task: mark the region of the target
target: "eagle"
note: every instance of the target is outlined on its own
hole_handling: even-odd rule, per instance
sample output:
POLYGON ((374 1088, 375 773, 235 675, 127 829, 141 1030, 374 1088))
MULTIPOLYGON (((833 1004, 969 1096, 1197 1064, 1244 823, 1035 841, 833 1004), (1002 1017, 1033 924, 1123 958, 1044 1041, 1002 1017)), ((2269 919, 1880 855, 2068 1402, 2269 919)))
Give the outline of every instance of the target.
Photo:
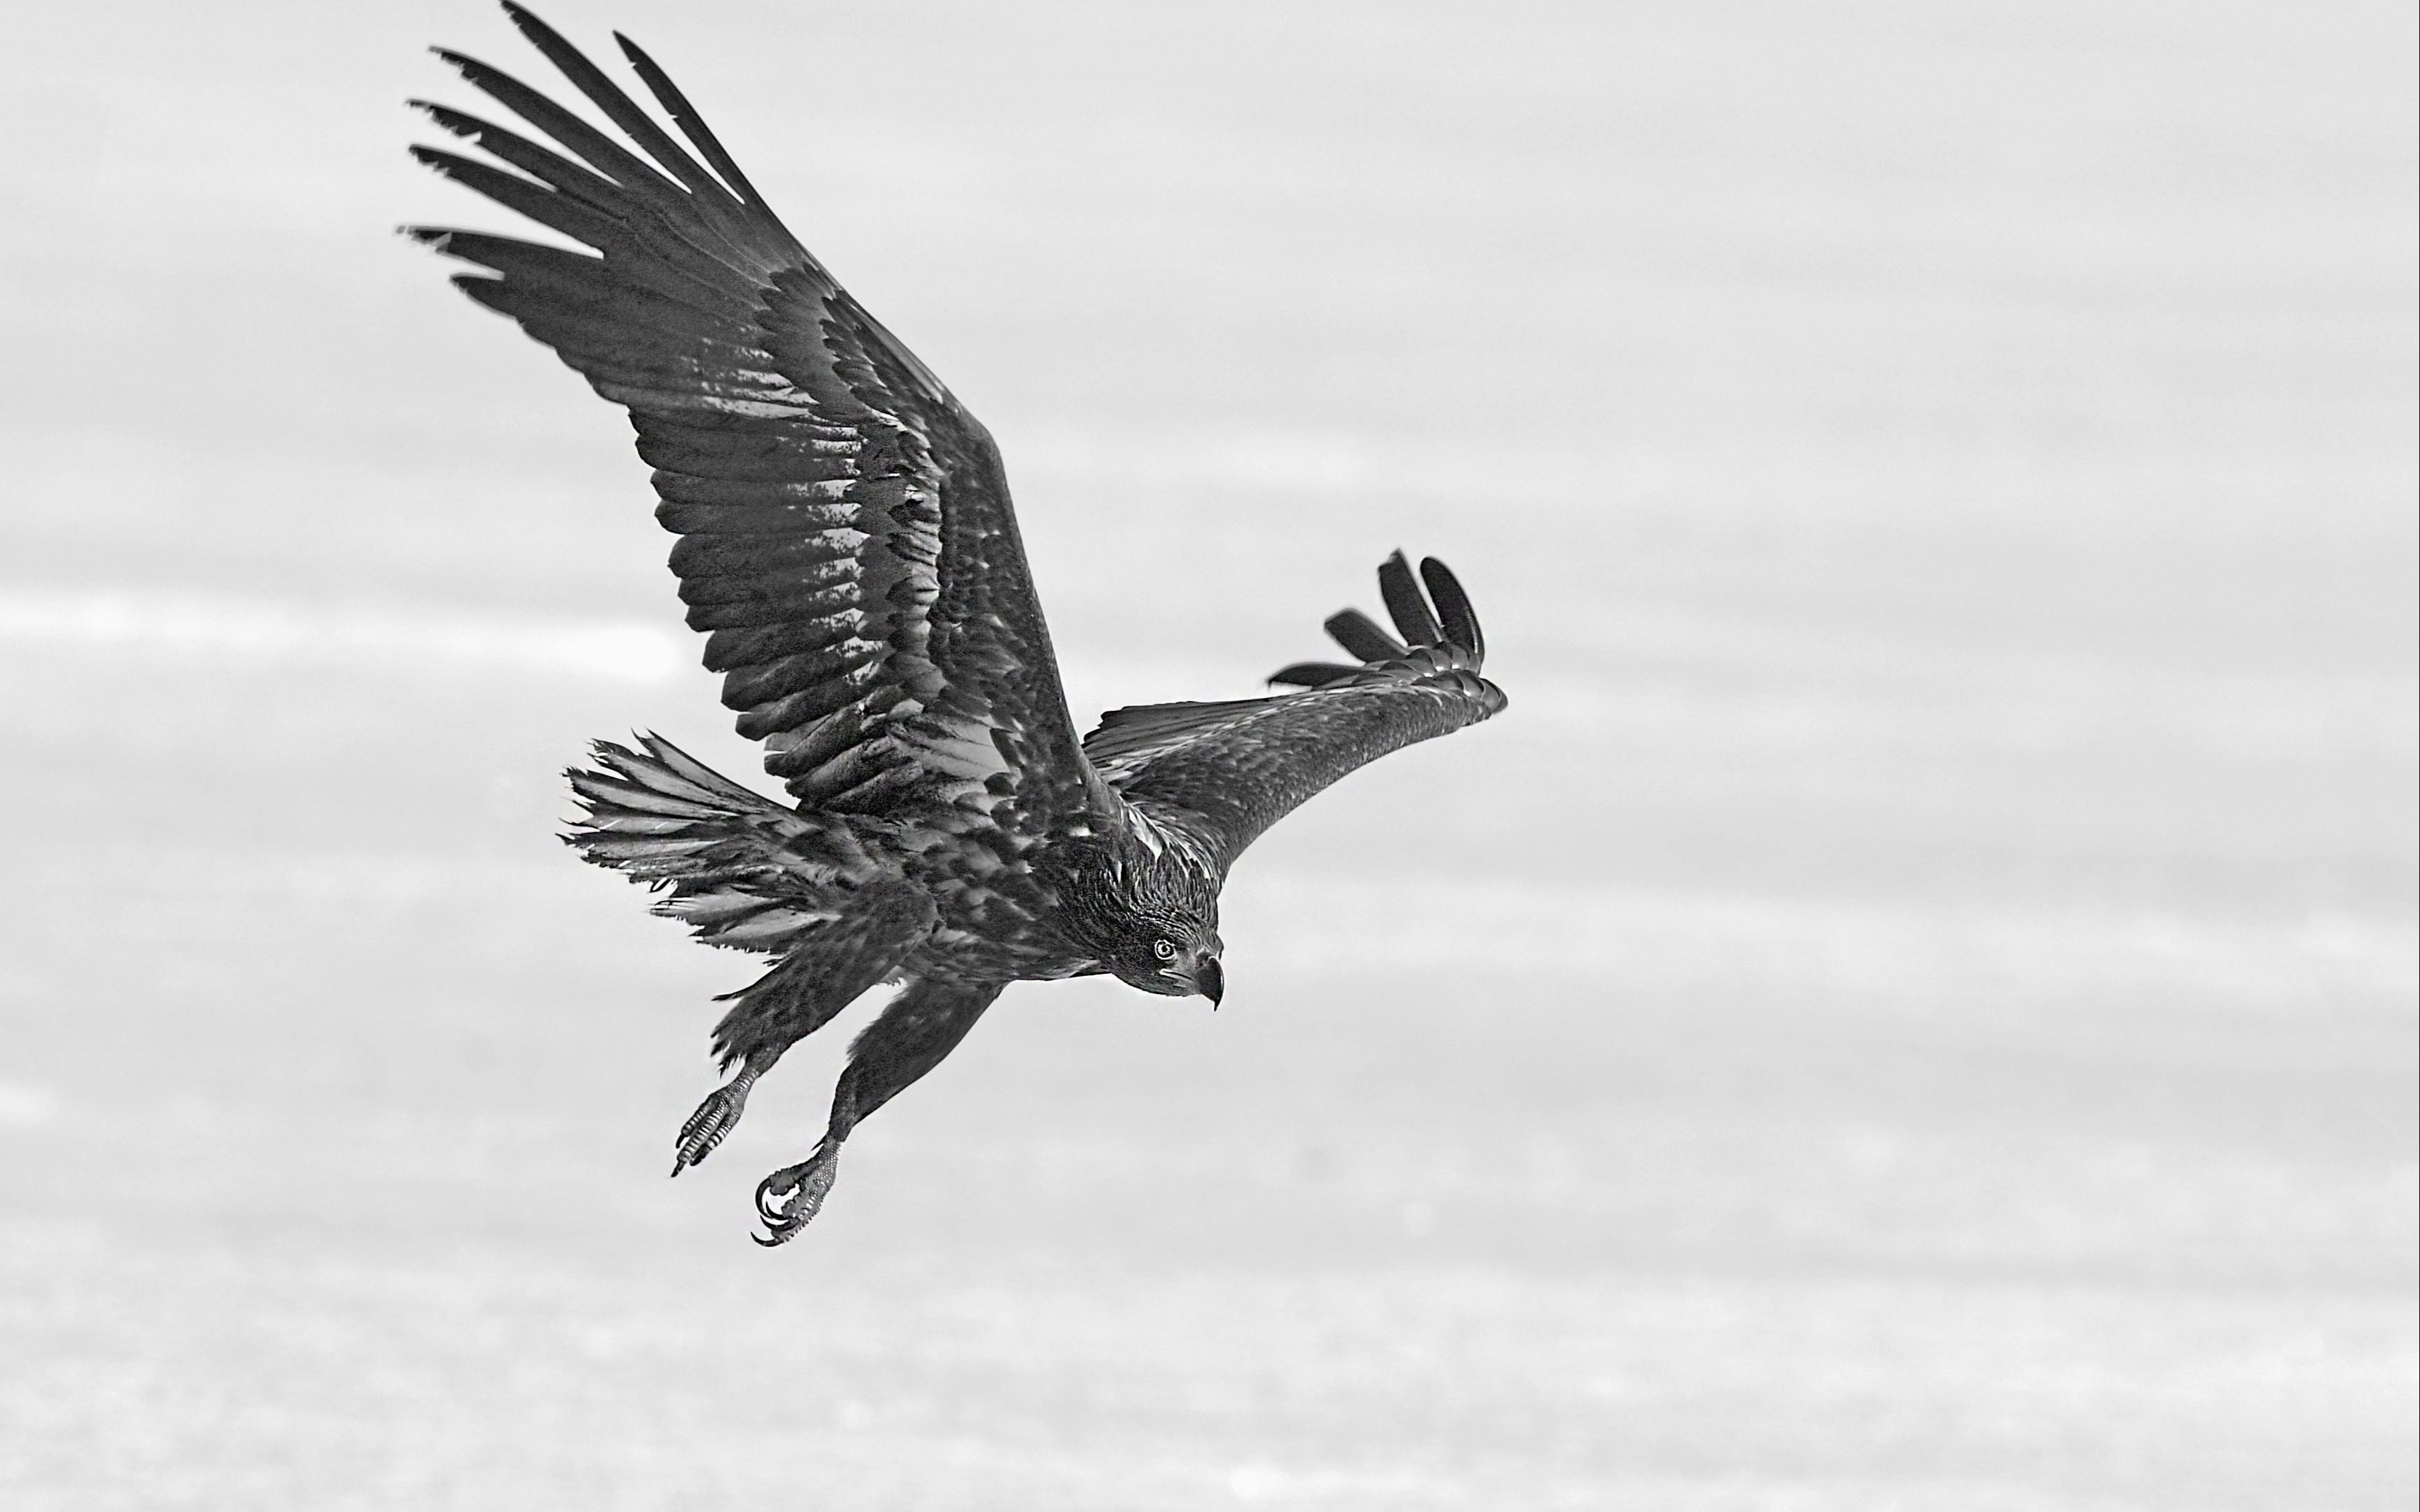
POLYGON ((514 320, 630 417, 691 629, 707 633, 702 660, 791 801, 776 801, 651 734, 593 745, 594 765, 566 772, 581 812, 565 838, 588 861, 626 872, 705 943, 772 958, 763 976, 732 995, 711 1040, 725 1082, 679 1129, 673 1175, 706 1159, 738 1121, 752 1088, 789 1048, 878 984, 901 988, 850 1046, 823 1135, 805 1160, 767 1176, 755 1194, 761 1244, 787 1242, 821 1210, 855 1126, 945 1058, 1010 982, 1109 974, 1149 994, 1220 1000, 1225 989, 1218 904, 1228 871, 1253 839, 1310 796, 1380 755, 1490 717, 1507 700, 1481 673, 1484 641, 1467 594, 1442 563, 1388 556, 1377 576, 1395 633, 1349 608, 1324 626, 1351 659, 1285 666, 1266 697, 1121 707, 1078 739, 1013 512, 1001 453, 986 429, 788 231, 665 71, 618 32, 620 51, 688 146, 538 17, 507 0, 510 22, 627 142, 498 69, 449 49, 436 54, 536 135, 425 100, 409 103, 487 159, 414 145, 415 160, 585 250, 454 228, 407 225, 404 234, 472 267, 451 280, 472 300, 514 320))

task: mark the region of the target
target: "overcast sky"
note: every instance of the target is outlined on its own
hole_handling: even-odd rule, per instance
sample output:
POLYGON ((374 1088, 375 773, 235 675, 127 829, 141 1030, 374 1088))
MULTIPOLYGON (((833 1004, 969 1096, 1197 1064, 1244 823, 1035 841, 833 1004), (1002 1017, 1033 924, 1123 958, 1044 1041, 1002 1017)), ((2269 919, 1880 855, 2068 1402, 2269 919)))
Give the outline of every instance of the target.
POLYGON ((706 1087, 707 998, 746 980, 556 846, 561 770, 589 738, 651 727, 752 779, 678 615, 628 424, 392 228, 510 219, 411 164, 409 96, 476 100, 425 48, 440 42, 556 83, 485 5, 53 8, 12 34, 0 177, 0 672, 15 840, 0 1023, 0 1481, 15 1505, 650 1506, 813 1489, 852 1505, 2393 1506, 2412 1492, 2415 353, 2413 17, 2390 6, 666 6, 630 1, 544 12, 601 60, 620 25, 672 71, 794 230, 1000 437, 1078 717, 1130 701, 1247 696, 1401 547, 1452 562, 1484 617, 1506 717, 1377 764, 1257 845, 1224 904, 1231 996, 1217 1019, 1088 982, 1018 989, 935 1077, 872 1121, 808 1241, 768 1261, 743 1242, 746 1190, 819 1129, 837 1046, 793 1056, 711 1166, 668 1185, 660 1149, 706 1087))

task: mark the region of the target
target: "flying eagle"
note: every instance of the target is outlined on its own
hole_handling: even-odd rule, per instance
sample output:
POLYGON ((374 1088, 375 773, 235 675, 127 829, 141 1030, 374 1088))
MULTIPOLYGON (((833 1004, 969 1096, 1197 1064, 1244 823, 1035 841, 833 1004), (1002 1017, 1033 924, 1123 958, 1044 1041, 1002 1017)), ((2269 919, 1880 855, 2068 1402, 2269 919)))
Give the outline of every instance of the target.
POLYGON ((853 1127, 945 1057, 1009 982, 1108 973, 1150 994, 1222 996, 1218 900, 1228 870, 1251 840, 1305 799, 1379 755, 1489 717, 1507 701, 1481 673, 1484 643, 1466 594, 1442 563, 1388 557, 1377 576, 1397 636, 1351 609, 1325 624, 1354 661, 1286 666, 1272 697, 1123 707, 1078 742, 1024 556, 998 448, 984 426, 792 237, 665 72, 618 33, 622 53, 689 144, 686 148, 563 37, 508 0, 515 26, 628 141, 628 147, 505 72, 450 50, 438 55, 551 145, 441 104, 411 103, 495 162, 414 146, 417 161, 590 250, 582 253, 473 231, 411 226, 406 234, 479 270, 453 279, 475 301, 511 317, 629 415, 674 546, 669 562, 726 704, 794 801, 782 804, 711 770, 659 737, 595 745, 596 767, 566 774, 584 813, 566 839, 585 856, 664 893, 655 911, 688 923, 703 942, 774 957, 770 970, 735 995, 712 1039, 727 1081, 678 1133, 674 1174, 705 1159, 738 1120, 751 1088, 788 1048, 880 982, 903 989, 851 1045, 825 1134, 807 1160, 768 1176, 755 1196, 766 1244, 787 1242, 817 1213, 853 1127))

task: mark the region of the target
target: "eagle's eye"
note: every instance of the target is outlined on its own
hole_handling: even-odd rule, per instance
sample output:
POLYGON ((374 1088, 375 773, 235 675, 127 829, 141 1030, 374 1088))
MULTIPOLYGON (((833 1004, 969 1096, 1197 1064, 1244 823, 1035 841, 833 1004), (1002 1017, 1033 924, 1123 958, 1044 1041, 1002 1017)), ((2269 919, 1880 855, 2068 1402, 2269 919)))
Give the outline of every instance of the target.
POLYGON ((1178 948, 1173 942, 1163 938, 1155 942, 1154 950, 1157 958, 1164 962, 1174 961, 1178 953, 1178 948))

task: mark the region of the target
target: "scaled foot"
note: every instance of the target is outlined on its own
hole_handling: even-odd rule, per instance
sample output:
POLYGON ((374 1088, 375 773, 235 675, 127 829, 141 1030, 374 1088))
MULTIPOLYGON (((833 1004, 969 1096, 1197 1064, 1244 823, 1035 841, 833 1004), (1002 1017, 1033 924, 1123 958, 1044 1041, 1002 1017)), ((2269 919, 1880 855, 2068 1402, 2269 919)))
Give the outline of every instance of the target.
POLYGON ((771 1174, 758 1187, 755 1200, 758 1213, 768 1231, 752 1237, 760 1244, 770 1248, 789 1242, 814 1217, 833 1182, 836 1172, 838 1146, 828 1141, 819 1145, 809 1160, 771 1174))
POLYGON ((683 1169, 700 1164, 721 1141, 741 1117, 754 1075, 744 1073, 708 1096, 685 1123, 676 1140, 675 1164, 671 1175, 677 1177, 683 1169))

